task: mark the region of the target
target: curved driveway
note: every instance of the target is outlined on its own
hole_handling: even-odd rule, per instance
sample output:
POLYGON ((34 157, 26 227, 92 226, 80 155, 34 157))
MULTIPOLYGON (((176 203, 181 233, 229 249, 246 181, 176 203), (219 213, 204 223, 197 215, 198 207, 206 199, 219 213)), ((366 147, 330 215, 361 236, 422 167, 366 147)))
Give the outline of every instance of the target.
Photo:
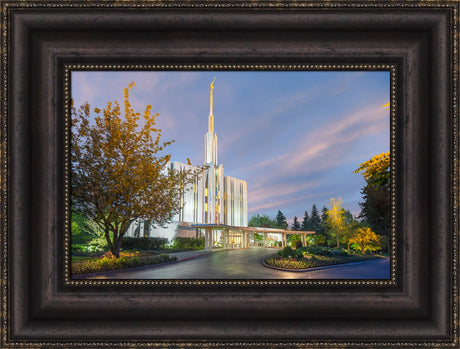
POLYGON ((381 259, 322 268, 305 272, 285 272, 264 267, 261 263, 264 257, 273 254, 277 250, 266 248, 245 249, 221 251, 182 262, 159 266, 144 267, 135 269, 99 273, 91 278, 102 279, 390 279, 390 266, 389 259, 381 259))

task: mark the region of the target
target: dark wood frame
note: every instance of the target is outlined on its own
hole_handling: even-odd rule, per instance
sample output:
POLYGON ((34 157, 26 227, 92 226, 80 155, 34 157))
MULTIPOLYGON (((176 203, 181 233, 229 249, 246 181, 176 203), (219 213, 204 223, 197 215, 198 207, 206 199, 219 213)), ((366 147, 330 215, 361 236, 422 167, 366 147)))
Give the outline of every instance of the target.
POLYGON ((44 347, 203 346, 266 346, 433 347, 458 347, 458 141, 458 2, 252 2, 72 2, 35 2, 3 1, 2 6, 2 145, 6 147, 2 153, 2 347, 44 347), (284 64, 348 64, 388 64, 396 67, 395 126, 393 143, 394 187, 395 279, 390 284, 355 281, 295 283, 285 284, 269 280, 255 283, 248 279, 234 284, 224 280, 208 283, 197 280, 175 281, 158 285, 135 281, 113 283, 90 280, 75 284, 66 282, 64 266, 68 253, 63 247, 69 206, 66 176, 67 152, 64 73, 66 64, 132 64, 166 64, 172 67, 204 64, 269 65, 284 64))

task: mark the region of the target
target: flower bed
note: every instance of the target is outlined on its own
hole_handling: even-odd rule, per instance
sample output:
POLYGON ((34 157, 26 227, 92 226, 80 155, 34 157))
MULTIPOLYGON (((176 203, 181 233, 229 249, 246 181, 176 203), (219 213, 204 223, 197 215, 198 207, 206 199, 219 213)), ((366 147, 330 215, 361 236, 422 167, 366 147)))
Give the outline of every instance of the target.
POLYGON ((73 262, 71 268, 72 274, 84 274, 105 271, 122 269, 147 265, 157 264, 177 260, 177 257, 170 257, 166 254, 156 255, 150 255, 140 256, 137 254, 130 254, 123 256, 123 253, 120 258, 116 259, 109 256, 104 256, 104 257, 78 263, 79 262, 73 262))
POLYGON ((303 252, 299 250, 289 250, 285 251, 281 251, 278 253, 265 259, 265 264, 272 267, 291 270, 299 270, 323 266, 348 263, 378 259, 381 257, 371 255, 367 256, 343 253, 331 253, 331 255, 320 255, 303 252), (288 257, 286 252, 289 252, 288 257))

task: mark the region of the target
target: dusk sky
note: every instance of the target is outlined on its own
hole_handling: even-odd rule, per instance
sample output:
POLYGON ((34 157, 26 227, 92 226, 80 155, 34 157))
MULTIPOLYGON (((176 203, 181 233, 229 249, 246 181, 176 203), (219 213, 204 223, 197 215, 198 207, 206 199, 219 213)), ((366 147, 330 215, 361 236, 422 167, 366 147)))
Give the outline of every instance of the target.
POLYGON ((320 209, 328 204, 331 198, 342 198, 344 207, 357 216, 360 211, 358 203, 362 201, 360 190, 366 183, 361 175, 352 173, 360 163, 390 149, 390 112, 382 106, 390 101, 390 73, 381 71, 371 72, 336 71, 270 72, 161 72, 147 71, 101 72, 72 72, 72 96, 77 107, 88 101, 92 108, 105 108, 108 101, 123 101, 123 89, 134 80, 135 86, 130 92, 130 100, 135 110, 142 114, 147 104, 151 104, 153 113, 160 113, 156 123, 163 131, 162 141, 176 140, 165 152, 172 154, 172 160, 186 163, 188 157, 194 165, 202 165, 204 156, 204 136, 207 132, 209 109, 209 83, 216 77, 214 92, 215 131, 218 138, 218 164, 224 165, 224 174, 246 180, 248 185, 248 206, 249 216, 256 213, 269 215, 272 219, 280 209, 290 224, 296 215, 301 223, 305 209, 310 213, 313 203, 320 209))

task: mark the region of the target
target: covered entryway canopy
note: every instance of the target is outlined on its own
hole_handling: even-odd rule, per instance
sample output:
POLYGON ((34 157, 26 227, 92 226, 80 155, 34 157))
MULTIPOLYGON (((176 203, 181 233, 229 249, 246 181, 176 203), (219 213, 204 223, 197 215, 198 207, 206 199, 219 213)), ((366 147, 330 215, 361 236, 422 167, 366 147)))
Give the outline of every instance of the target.
POLYGON ((211 251, 215 243, 215 232, 220 231, 222 235, 224 248, 244 248, 249 247, 251 239, 254 241, 254 234, 263 234, 263 246, 268 247, 268 234, 280 234, 282 237, 282 247, 287 246, 287 234, 293 234, 300 235, 302 243, 305 247, 306 243, 306 235, 315 234, 315 231, 291 231, 280 229, 257 227, 242 227, 219 224, 192 224, 191 227, 198 229, 204 229, 205 233, 205 251, 211 251))

